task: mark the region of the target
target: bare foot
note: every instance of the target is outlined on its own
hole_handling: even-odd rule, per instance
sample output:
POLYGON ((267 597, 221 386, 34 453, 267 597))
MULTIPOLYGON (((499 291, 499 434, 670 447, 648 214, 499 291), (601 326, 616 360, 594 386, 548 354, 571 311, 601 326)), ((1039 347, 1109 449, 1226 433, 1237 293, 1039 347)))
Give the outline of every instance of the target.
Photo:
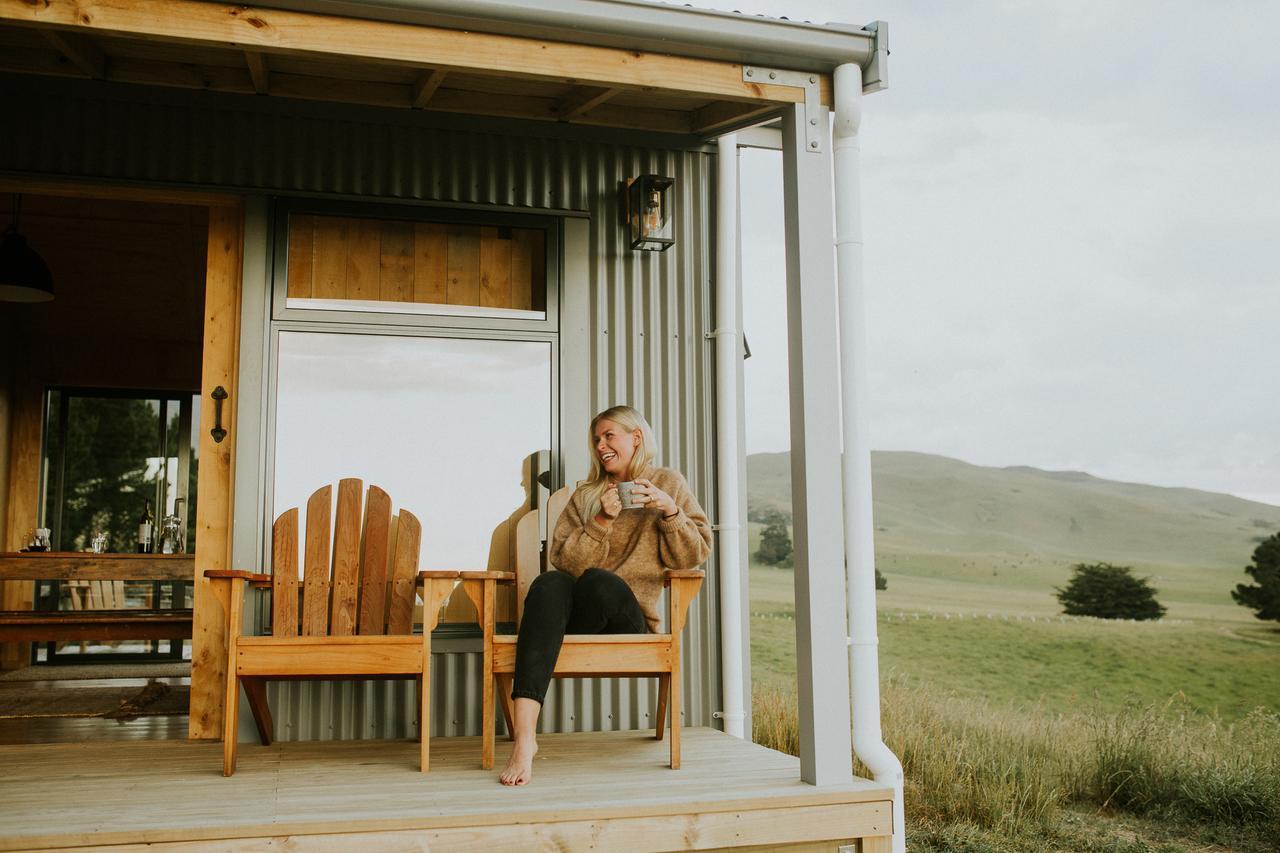
POLYGON ((532 779, 532 760, 537 751, 536 739, 530 738, 517 738, 513 747, 511 756, 506 766, 500 775, 500 782, 505 785, 512 786, 519 786, 527 784, 532 779))

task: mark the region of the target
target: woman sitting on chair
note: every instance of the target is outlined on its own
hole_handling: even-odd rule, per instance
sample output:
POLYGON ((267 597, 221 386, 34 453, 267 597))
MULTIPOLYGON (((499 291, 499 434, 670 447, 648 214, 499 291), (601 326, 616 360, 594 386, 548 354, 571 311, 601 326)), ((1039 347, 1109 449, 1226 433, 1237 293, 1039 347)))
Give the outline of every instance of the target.
POLYGON ((591 476, 573 492, 553 532, 548 558, 559 570, 539 574, 527 592, 518 638, 513 690, 514 746, 510 760, 499 778, 504 785, 523 785, 531 780, 537 721, 565 634, 632 633, 656 632, 659 625, 657 603, 663 588, 663 569, 692 569, 710 557, 712 536, 706 516, 681 473, 652 465, 657 449, 650 425, 639 412, 628 406, 614 406, 593 417, 589 430, 592 464, 591 476))

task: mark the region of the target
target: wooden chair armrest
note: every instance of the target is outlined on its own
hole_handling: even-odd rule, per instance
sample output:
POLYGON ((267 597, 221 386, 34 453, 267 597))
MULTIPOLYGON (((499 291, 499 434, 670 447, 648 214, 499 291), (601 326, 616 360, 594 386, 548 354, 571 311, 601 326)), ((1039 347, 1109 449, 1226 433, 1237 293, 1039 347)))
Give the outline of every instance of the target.
POLYGON ((464 570, 459 573, 463 579, 482 580, 494 580, 500 582, 512 582, 516 580, 516 574, 512 572, 496 571, 472 571, 464 570))
POLYGON ((417 575, 418 580, 436 579, 445 580, 455 580, 459 578, 460 572, 456 570, 420 570, 417 575))
POLYGON ((239 579, 248 581, 253 584, 270 584, 272 580, 272 576, 268 574, 257 573, 241 570, 205 570, 204 577, 211 579, 224 579, 228 580, 239 579))
POLYGON ((688 609, 701 587, 705 578, 705 571, 701 569, 688 569, 682 570, 666 569, 664 573, 664 585, 670 589, 668 597, 668 627, 672 634, 677 634, 682 631, 686 621, 688 609))

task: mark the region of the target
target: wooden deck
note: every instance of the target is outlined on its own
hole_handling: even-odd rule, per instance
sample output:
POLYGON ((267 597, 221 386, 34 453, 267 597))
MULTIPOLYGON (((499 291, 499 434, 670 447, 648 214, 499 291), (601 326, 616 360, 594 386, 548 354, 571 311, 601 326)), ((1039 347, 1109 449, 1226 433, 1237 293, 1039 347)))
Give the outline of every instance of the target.
POLYGON ((863 779, 846 786, 817 788, 799 782, 797 759, 710 730, 696 728, 685 731, 683 770, 666 768, 667 747, 641 732, 543 735, 530 787, 504 788, 493 772, 479 770, 480 738, 434 738, 430 774, 417 773, 417 744, 409 741, 312 742, 242 747, 237 774, 222 778, 220 743, 177 741, 0 745, 0 850, 149 845, 176 850, 453 850, 670 850, 762 847, 829 851, 865 838, 862 850, 886 850, 891 826, 891 791, 863 779))

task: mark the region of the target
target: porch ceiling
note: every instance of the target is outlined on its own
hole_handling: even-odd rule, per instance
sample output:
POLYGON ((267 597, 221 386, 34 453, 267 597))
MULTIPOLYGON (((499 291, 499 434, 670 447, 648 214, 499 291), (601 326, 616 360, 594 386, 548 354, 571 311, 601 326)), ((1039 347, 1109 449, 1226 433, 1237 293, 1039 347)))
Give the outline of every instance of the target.
MULTIPOLYGON (((735 62, 423 25, 181 0, 0 0, 0 71, 480 115, 552 121, 708 137, 763 121, 787 104, 804 102, 802 87, 743 82, 743 67, 735 62)), ((831 75, 813 71, 823 104, 830 104, 831 75)))

